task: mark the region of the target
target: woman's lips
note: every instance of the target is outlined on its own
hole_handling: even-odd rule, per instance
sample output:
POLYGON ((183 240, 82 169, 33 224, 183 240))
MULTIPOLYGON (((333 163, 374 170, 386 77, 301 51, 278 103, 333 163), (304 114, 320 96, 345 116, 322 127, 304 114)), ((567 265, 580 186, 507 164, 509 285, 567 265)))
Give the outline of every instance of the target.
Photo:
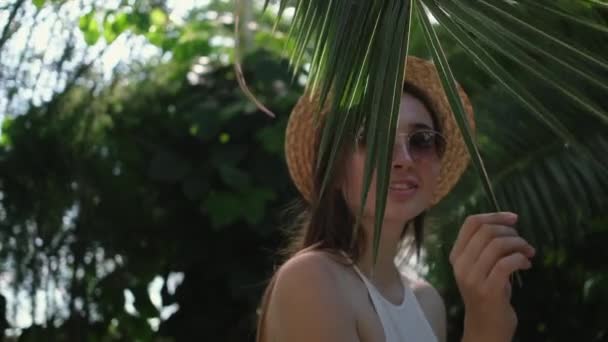
POLYGON ((406 200, 414 196, 417 191, 418 187, 417 185, 405 184, 392 184, 389 188, 389 195, 393 198, 401 201, 406 200))

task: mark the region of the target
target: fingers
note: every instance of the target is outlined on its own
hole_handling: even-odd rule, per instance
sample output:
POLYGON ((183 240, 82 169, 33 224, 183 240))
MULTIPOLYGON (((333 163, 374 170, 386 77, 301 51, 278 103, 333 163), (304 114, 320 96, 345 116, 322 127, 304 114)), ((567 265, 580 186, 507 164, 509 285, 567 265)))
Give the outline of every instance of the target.
POLYGON ((510 336, 507 340, 511 340, 517 319, 510 301, 512 289, 509 280, 513 272, 531 268, 531 263, 528 259, 534 255, 535 251, 518 233, 512 226, 517 222, 517 215, 509 212, 470 215, 464 222, 450 255, 450 261, 453 267, 455 279, 464 302, 468 317, 472 317, 469 322, 481 322, 469 326, 469 330, 490 331, 497 336, 510 336))
POLYGON ((535 252, 534 248, 526 241, 522 238, 516 235, 502 236, 492 239, 483 250, 476 262, 472 276, 478 279, 486 279, 493 268, 499 261, 500 259, 512 254, 517 253, 523 254, 527 258, 533 257, 535 252))
POLYGON ((465 220, 462 227, 459 232, 458 236, 449 257, 451 263, 454 264, 455 260, 459 258, 471 239, 483 224, 509 226, 515 224, 517 220, 517 215, 511 212, 498 212, 496 213, 487 213, 468 216, 465 220))
POLYGON ((521 253, 513 253, 498 260, 491 270, 486 282, 485 282, 484 286, 488 292, 493 292, 496 290, 504 291, 505 284, 507 284, 512 273, 518 270, 524 270, 528 269, 532 266, 531 263, 525 255, 521 253))
MULTIPOLYGON (((460 263, 464 265, 474 265, 479 259, 485 248, 496 238, 510 236, 516 236, 519 234, 511 227, 500 225, 486 224, 482 224, 476 234, 472 237, 462 253, 457 263, 460 263)), ((453 265, 456 267, 461 267, 457 265, 453 265)))

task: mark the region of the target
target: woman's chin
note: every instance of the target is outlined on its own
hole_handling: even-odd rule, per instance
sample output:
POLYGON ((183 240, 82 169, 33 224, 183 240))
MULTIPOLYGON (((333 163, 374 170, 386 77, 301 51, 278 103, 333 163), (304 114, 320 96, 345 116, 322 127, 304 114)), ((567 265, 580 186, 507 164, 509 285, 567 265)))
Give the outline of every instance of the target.
POLYGON ((417 201, 410 201, 406 203, 395 203, 389 200, 387 203, 387 206, 385 214, 385 220, 392 221, 398 221, 407 222, 411 220, 418 215, 423 212, 425 208, 424 204, 417 201))

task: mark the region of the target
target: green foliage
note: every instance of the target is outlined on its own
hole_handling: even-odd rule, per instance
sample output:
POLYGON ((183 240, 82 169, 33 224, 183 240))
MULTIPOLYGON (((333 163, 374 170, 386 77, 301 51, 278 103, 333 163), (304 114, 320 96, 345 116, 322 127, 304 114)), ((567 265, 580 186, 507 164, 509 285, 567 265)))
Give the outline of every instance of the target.
POLYGON ((105 16, 103 27, 104 28, 103 32, 105 40, 109 43, 112 43, 117 37, 128 29, 130 25, 129 20, 129 15, 124 12, 120 12, 116 13, 108 12, 105 16))
POLYGON ((32 1, 36 7, 40 9, 41 8, 43 7, 46 1, 44 0, 32 0, 32 1))
MULTIPOLYGON (((369 143, 361 202, 365 202, 373 170, 378 174, 374 239, 374 262, 376 259, 388 186, 387 176, 390 171, 390 162, 399 96, 403 79, 403 59, 408 55, 413 14, 417 17, 433 60, 437 66, 442 82, 470 155, 494 212, 501 209, 475 142, 466 124, 466 115, 455 90, 455 81, 440 39, 432 22, 437 21, 456 41, 493 79, 509 89, 512 96, 524 103, 529 111, 540 118, 579 153, 589 156, 590 152, 575 140, 562 122, 529 92, 523 84, 506 72, 504 65, 516 65, 535 75, 566 100, 567 105, 578 106, 580 113, 595 117, 605 128, 608 123, 608 114, 602 101, 579 92, 569 81, 575 76, 585 88, 594 88, 606 90, 608 63, 602 55, 573 40, 560 36, 561 26, 546 26, 546 18, 574 25, 591 22, 584 27, 586 35, 605 42, 606 18, 602 16, 582 18, 569 14, 565 6, 548 1, 530 1, 508 2, 501 0, 457 1, 416 0, 408 1, 365 1, 354 4, 351 0, 304 0, 295 2, 295 15, 289 33, 295 43, 290 52, 292 65, 299 66, 304 52, 310 50, 312 55, 308 90, 320 93, 320 106, 328 99, 333 109, 326 121, 319 151, 320 159, 328 163, 323 184, 326 184, 333 170, 336 153, 344 143, 344 137, 356 134, 356 130, 363 124, 368 134, 366 139, 369 143), (550 62, 561 65, 560 73, 550 67, 550 62), (508 64, 497 62, 498 57, 509 60, 508 64)), ((599 4, 574 5, 571 1, 568 7, 578 6, 580 12, 590 13, 603 7, 599 4)), ((281 0, 279 4, 279 17, 291 1, 281 0)))
MULTIPOLYGON (((163 61, 133 61, 128 72, 117 73, 109 83, 85 68, 66 89, 36 107, 30 101, 23 115, 3 117, 0 142, 0 254, 3 270, 15 275, 11 287, 33 295, 53 284, 66 291, 65 305, 49 296, 43 322, 24 329, 19 341, 252 341, 257 301, 275 263, 274 253, 282 241, 280 213, 297 194, 289 179, 282 153, 287 115, 302 91, 293 80, 305 73, 299 69, 289 72, 280 54, 285 46, 296 49, 298 45, 271 31, 276 19, 272 13, 253 13, 259 27, 251 32, 254 49, 243 61, 246 79, 258 97, 279 116, 275 121, 264 116, 241 93, 234 78, 232 45, 211 43, 233 37, 233 23, 217 19, 231 15, 233 3, 218 0, 192 11, 182 25, 170 21, 165 3, 139 1, 110 10, 88 8, 77 23, 88 44, 111 43, 125 33, 143 36, 165 53, 163 61), (165 280, 161 290, 162 308, 153 303, 146 290, 156 276, 165 280), (147 318, 155 318, 173 304, 177 312, 160 322, 158 332, 151 328, 147 318), (167 281, 175 271, 183 273, 184 281, 173 291, 167 281), (133 294, 135 314, 125 312, 125 288, 133 294), (215 10, 218 16, 205 16, 215 10)), ((444 25, 434 26, 454 75, 473 98, 477 120, 477 142, 502 209, 520 212, 520 231, 540 250, 533 270, 523 274, 524 288, 514 288, 514 299, 520 322, 517 338, 523 341, 568 341, 571 335, 586 341, 605 341, 608 300, 606 266, 608 173, 604 171, 608 149, 604 126, 599 116, 582 115, 580 105, 564 94, 556 98, 554 86, 490 45, 495 29, 466 35, 457 29, 467 28, 456 1, 442 2, 442 8, 461 15, 442 15, 435 5, 428 7, 444 25), (527 115, 532 99, 546 106, 547 117, 527 115), (563 143, 568 134, 590 152, 588 156, 563 143), (506 88, 524 84, 528 92, 519 98, 506 88), (553 117, 566 128, 565 133, 546 125, 553 117), (499 78, 484 73, 502 66, 499 78), (471 58, 486 51, 488 58, 471 58)), ((449 341, 460 340, 463 309, 446 256, 465 215, 489 209, 478 176, 470 169, 451 195, 431 215, 439 218, 427 241, 429 280, 441 290, 448 307, 449 341)), ((606 17, 594 1, 521 1, 529 6, 514 14, 576 46, 593 47, 593 55, 605 56, 606 37, 598 34, 606 17), (539 11, 552 12, 553 16, 539 15, 539 11)), ((592 82, 601 70, 589 64, 580 74, 542 52, 551 51, 553 44, 538 40, 538 46, 528 46, 533 64, 568 78, 568 88, 577 89, 605 112, 605 88, 592 82)), ((430 58, 419 18, 413 17, 409 51, 430 58)), ((296 64, 304 65, 315 57, 305 48, 296 64)), ((490 17, 469 11, 470 22, 490 17)), ((279 33, 290 30, 283 20, 277 27, 279 33)), ((514 36, 509 38, 510 45, 522 45, 514 36)), ((517 36, 534 37, 524 29, 517 36)))
POLYGON ((100 37, 101 33, 98 21, 95 17, 96 11, 92 11, 81 17, 79 23, 79 27, 83 33, 85 40, 87 44, 92 45, 96 44, 100 37))
MULTIPOLYGON (((523 288, 514 287, 514 304, 520 318, 517 340, 533 340, 569 341, 572 331, 578 331, 582 323, 588 330, 579 334, 584 340, 601 341, 608 333, 598 317, 606 318, 607 313, 600 303, 606 303, 603 276, 608 270, 606 266, 591 260, 604 260, 604 249, 592 246, 605 244, 607 236, 596 231, 605 231, 605 214, 608 203, 608 173, 605 169, 608 147, 606 143, 604 126, 593 117, 580 115, 577 108, 568 104, 563 98, 556 98, 548 86, 531 75, 521 77, 538 101, 546 104, 549 111, 568 127, 569 132, 590 154, 582 154, 568 145, 549 127, 540 120, 528 120, 522 103, 508 96, 508 91, 490 80, 465 76, 476 73, 477 68, 464 58, 454 55, 461 66, 465 89, 470 89, 475 107, 478 129, 477 138, 498 200, 504 209, 520 213, 520 219, 517 228, 523 236, 533 244, 539 253, 533 262, 533 270, 523 273, 523 288), (582 314, 575 320, 556 316, 557 306, 567 306, 569 311, 582 314), (586 286, 599 302, 584 301, 586 286)), ((432 282, 442 290, 448 307, 450 340, 456 340, 462 333, 463 310, 448 260, 448 255, 459 228, 466 215, 491 210, 478 183, 478 177, 469 170, 454 190, 431 214, 438 219, 428 240, 430 270, 428 275, 432 282)), ((585 95, 600 98, 603 91, 589 89, 585 95)), ((522 70, 513 66, 510 73, 517 74, 522 70)), ((583 88, 575 79, 571 86, 583 88)), ((572 37, 580 36, 581 32, 571 31, 572 37)))
MULTIPOLYGON (((43 324, 25 328, 19 340, 82 341, 208 340, 240 341, 251 333, 254 308, 274 255, 266 251, 276 248, 275 227, 279 226, 277 210, 296 194, 289 184, 282 152, 286 116, 271 122, 243 97, 236 84, 233 68, 223 59, 231 54, 231 46, 211 46, 212 37, 230 37, 231 27, 211 19, 189 20, 179 27, 170 21, 162 5, 145 10, 137 6, 106 11, 98 9, 83 14, 77 23, 88 44, 96 44, 102 36, 110 44, 127 31, 144 36, 173 55, 169 63, 142 65, 104 85, 94 73, 82 73, 75 84, 40 106, 31 106, 24 115, 4 118, 0 148, 0 224, 3 266, 10 259, 15 273, 14 288, 32 293, 56 285, 69 293, 64 305, 49 299, 43 324), (153 305, 148 294, 148 284, 158 275, 166 281, 161 291, 162 308, 153 305), (161 321, 158 332, 152 329, 147 319, 160 317, 160 312, 175 303, 178 313, 161 321), (172 272, 182 272, 185 278, 175 293, 170 291, 166 282, 172 272), (124 289, 133 292, 135 314, 124 312, 124 289), (209 260, 223 260, 215 265, 208 265, 209 260), (52 276, 45 276, 53 266, 52 276)), ((269 50, 257 50, 245 59, 244 68, 256 91, 278 113, 287 113, 301 92, 297 84, 291 85, 286 62, 269 50)), ((271 22, 256 31, 264 35, 271 22)), ((199 9, 191 14, 193 18, 206 11, 199 9)))
MULTIPOLYGON (((180 72, 181 67, 171 64, 158 67, 139 83, 104 90, 103 95, 93 98, 77 87, 56 105, 54 112, 41 115, 45 108, 33 108, 26 114, 4 122, 3 132, 12 144, 0 150, 0 175, 6 219, 1 221, 2 227, 14 227, 35 218, 34 228, 44 245, 34 251, 44 266, 52 258, 61 258, 56 249, 67 248, 73 253, 75 265, 94 270, 82 279, 72 279, 71 295, 83 298, 88 308, 79 324, 89 326, 89 315, 100 316, 106 328, 83 335, 69 335, 70 340, 107 336, 115 330, 120 336, 149 341, 153 333, 145 319, 159 316, 159 311, 150 301, 146 288, 154 276, 179 271, 186 273, 186 279, 180 288, 198 287, 209 277, 220 279, 230 275, 225 272, 226 265, 238 264, 259 270, 266 261, 260 257, 261 248, 274 239, 267 235, 270 228, 277 225, 276 216, 270 208, 279 207, 295 194, 290 187, 282 155, 276 151, 283 146, 284 119, 273 123, 259 113, 248 113, 247 101, 239 92, 230 67, 217 67, 204 76, 207 85, 192 85, 182 78, 171 85, 164 83, 167 73, 180 72), (134 293, 137 317, 123 316, 122 291, 126 287, 134 293), (94 269, 119 254, 124 264, 104 276, 95 276, 94 269), (74 227, 66 231, 62 217, 75 203, 78 207, 79 215, 74 227), (89 264, 82 257, 98 248, 104 249, 105 258, 89 264), (52 242, 66 234, 72 242, 51 248, 52 242), (224 261, 211 268, 205 260, 220 258, 224 261), (214 119, 216 129, 204 130, 202 126, 214 119), (192 124, 201 125, 201 130, 191 130, 192 124), (266 146, 257 148, 258 140, 264 141, 266 146), (119 318, 118 326, 112 325, 112 318, 119 318)), ((212 330, 203 329, 190 337, 223 339, 233 322, 242 320, 239 336, 248 334, 251 317, 246 310, 216 313, 219 306, 251 308, 260 292, 260 287, 245 290, 241 283, 233 287, 234 294, 218 296, 215 291, 224 284, 219 281, 195 297, 182 293, 164 296, 163 305, 179 302, 180 314, 161 324, 161 332, 177 337, 170 326, 176 324, 186 329, 198 327, 200 322, 182 321, 179 317, 195 309, 201 315, 212 317, 207 324, 217 326, 212 330), (206 301, 214 302, 204 309, 198 304, 206 301)), ((290 77, 283 62, 263 50, 246 59, 249 78, 256 79, 258 75, 287 83, 290 77)), ((270 105, 279 112, 286 111, 299 92, 295 89, 282 90, 282 96, 260 87, 259 92, 275 99, 270 105)), ((40 266, 22 264, 24 274, 37 275, 40 266)), ((19 246, 5 251, 23 262, 19 246)), ((248 281, 252 284, 263 280, 262 272, 252 274, 248 281)), ((23 241, 35 238, 23 234, 23 241)), ((71 318, 79 314, 72 308, 71 318)), ((58 279, 68 276, 58 272, 58 279)))

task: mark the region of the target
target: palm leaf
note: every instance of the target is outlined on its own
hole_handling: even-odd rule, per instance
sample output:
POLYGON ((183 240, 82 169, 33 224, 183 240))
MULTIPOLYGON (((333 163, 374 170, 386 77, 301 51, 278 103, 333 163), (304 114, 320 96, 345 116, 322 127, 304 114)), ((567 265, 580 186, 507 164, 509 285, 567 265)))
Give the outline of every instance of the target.
POLYGON ((490 31, 478 28, 483 27, 488 23, 476 22, 474 17, 468 12, 453 8, 445 13, 432 3, 429 7, 435 17, 442 19, 442 26, 487 73, 504 87, 534 115, 548 126, 566 142, 575 143, 567 129, 520 83, 504 68, 496 60, 483 46, 475 41, 469 34, 451 18, 456 18, 462 26, 466 28, 469 32, 474 33, 476 37, 512 60, 522 65, 535 73, 539 70, 545 71, 539 75, 546 81, 549 80, 543 75, 552 75, 539 63, 507 42, 498 40, 499 36, 490 31))
MULTIPOLYGON (((373 169, 378 170, 378 176, 374 246, 374 261, 377 254, 377 246, 385 205, 393 137, 398 108, 395 104, 401 93, 400 78, 402 63, 408 51, 411 14, 417 13, 427 45, 440 74, 441 80, 481 181, 484 195, 496 211, 499 207, 474 140, 468 131, 463 109, 454 87, 455 82, 437 33, 438 29, 445 30, 481 68, 496 80, 536 118, 545 123, 562 141, 571 145, 587 159, 598 158, 578 143, 569 128, 514 76, 510 75, 503 59, 498 59, 485 51, 488 47, 535 76, 539 80, 550 86, 570 104, 579 108, 581 113, 595 117, 603 125, 608 125, 608 116, 604 106, 569 84, 571 76, 583 80, 585 87, 592 87, 599 91, 606 91, 608 64, 603 57, 543 29, 523 13, 541 13, 585 27, 596 34, 607 33, 604 26, 586 21, 544 1, 464 0, 367 1, 337 0, 293 0, 296 10, 290 33, 295 41, 291 54, 291 61, 299 67, 306 52, 312 52, 308 89, 310 93, 318 91, 322 96, 321 107, 328 100, 332 110, 326 122, 322 137, 320 160, 328 163, 325 185, 333 171, 338 147, 347 142, 344 136, 352 136, 361 123, 365 125, 369 150, 365 166, 364 189, 361 198, 365 201, 373 169), (559 73, 545 65, 547 61, 559 66, 559 73), (439 24, 432 24, 431 15, 439 24)), ((536 205, 541 211, 553 211, 555 207, 541 204, 548 196, 546 190, 541 191, 542 181, 532 177, 525 187, 517 187, 515 192, 500 190, 510 198, 522 199, 525 193, 538 198, 536 205)), ((603 3, 591 0, 586 6, 605 7, 603 3)), ((285 8, 289 0, 280 0, 280 7, 285 8)))
MULTIPOLYGON (((568 243, 577 241, 585 232, 579 229, 581 219, 587 219, 592 216, 592 212, 599 212, 608 205, 608 201, 605 194, 608 190, 608 174, 599 171, 592 162, 564 146, 557 139, 553 143, 544 143, 537 149, 529 151, 535 158, 531 158, 526 154, 521 154, 520 158, 502 158, 502 163, 497 163, 495 167, 502 168, 504 172, 497 172, 493 184, 498 200, 509 210, 522 213, 522 234, 531 239, 532 243, 541 250, 547 246, 558 248, 568 243)), ((467 189, 462 188, 452 195, 453 202, 465 203, 466 212, 487 210, 487 205, 483 200, 484 194, 481 189, 471 192, 467 189)), ((455 222, 463 219, 461 207, 455 205, 451 212, 447 211, 444 216, 453 218, 443 222, 436 230, 440 232, 447 229, 455 222)), ((588 144, 592 144, 598 151, 608 155, 608 145, 600 142, 604 138, 598 135, 586 138, 588 144)), ((497 161, 505 156, 499 154, 491 158, 497 161)), ((531 130, 527 133, 532 136, 535 131, 531 130)))
POLYGON ((475 168, 479 172, 486 195, 490 200, 495 211, 500 211, 498 203, 492 189, 486 170, 471 132, 471 129, 468 123, 467 116, 456 87, 456 82, 448 63, 447 58, 444 53, 441 44, 429 17, 426 12, 427 11, 422 1, 418 0, 421 6, 417 6, 418 16, 421 20, 423 32, 431 48, 431 53, 437 66, 437 70, 451 107, 453 109, 457 124, 461 132, 475 168))
MULTIPOLYGON (((586 61, 608 71, 608 63, 601 58, 585 52, 540 30, 527 24, 523 26, 529 31, 542 37, 549 37, 551 42, 559 42, 558 47, 565 47, 565 55, 560 55, 561 59, 556 57, 555 51, 550 51, 529 39, 524 39, 521 35, 499 23, 494 17, 489 17, 478 11, 472 6, 467 6, 460 2, 456 2, 457 6, 450 6, 451 2, 446 2, 444 8, 449 13, 455 16, 459 22, 486 44, 497 50, 547 83, 551 85, 562 94, 568 97, 574 102, 583 107, 586 111, 595 115, 605 123, 608 123, 608 114, 583 95, 560 79, 559 75, 549 71, 543 64, 526 54, 524 50, 509 41, 510 38, 521 44, 532 51, 558 62, 563 67, 568 69, 585 78, 603 90, 608 91, 608 86, 601 79, 580 68, 575 67, 567 62, 568 57, 581 62, 586 61)), ((490 6, 498 12, 518 23, 522 21, 501 9, 490 6)))
MULTIPOLYGON (((608 62, 601 57, 579 46, 575 46, 568 42, 553 35, 552 34, 530 24, 515 14, 514 6, 508 5, 503 1, 497 1, 477 0, 476 5, 482 4, 489 11, 486 17, 490 21, 495 18, 498 19, 502 18, 506 21, 504 27, 509 27, 505 25, 513 25, 531 35, 533 39, 545 40, 555 44, 554 47, 560 48, 560 52, 565 57, 574 57, 583 61, 591 63, 604 70, 608 70, 608 62)), ((469 4, 466 8, 471 11, 474 8, 469 4)), ((464 4, 464 1, 454 1, 457 3, 464 4)))
POLYGON ((554 6, 553 4, 551 5, 544 4, 535 0, 523 0, 527 5, 538 8, 542 11, 551 13, 568 21, 573 22, 586 27, 608 34, 608 28, 604 26, 599 25, 593 22, 589 22, 588 20, 584 20, 568 13, 554 6))
MULTIPOLYGON (((594 154, 594 158, 588 158, 564 143, 540 122, 527 122, 523 126, 521 118, 526 116, 519 102, 505 102, 504 106, 496 107, 494 98, 503 98, 507 90, 495 87, 482 94, 478 101, 478 123, 484 143, 480 147, 490 173, 494 175, 492 184, 498 200, 507 209, 520 213, 522 234, 536 245, 541 253, 546 246, 555 249, 564 247, 570 243, 576 243, 586 232, 581 222, 601 213, 608 204, 608 174, 598 164, 607 164, 608 146, 603 127, 582 122, 571 129, 574 138, 594 154), (501 120, 507 113, 514 113, 512 120, 501 120)), ((450 231, 450 226, 464 219, 464 213, 487 210, 488 206, 484 199, 485 195, 481 187, 472 187, 465 182, 477 178, 469 171, 464 178, 464 183, 459 185, 447 199, 449 203, 442 203, 436 214, 442 217, 436 232, 450 231)), ((553 113, 562 120, 573 114, 567 110, 557 108, 553 113)), ((441 240, 448 243, 453 237, 444 235, 441 240)))

